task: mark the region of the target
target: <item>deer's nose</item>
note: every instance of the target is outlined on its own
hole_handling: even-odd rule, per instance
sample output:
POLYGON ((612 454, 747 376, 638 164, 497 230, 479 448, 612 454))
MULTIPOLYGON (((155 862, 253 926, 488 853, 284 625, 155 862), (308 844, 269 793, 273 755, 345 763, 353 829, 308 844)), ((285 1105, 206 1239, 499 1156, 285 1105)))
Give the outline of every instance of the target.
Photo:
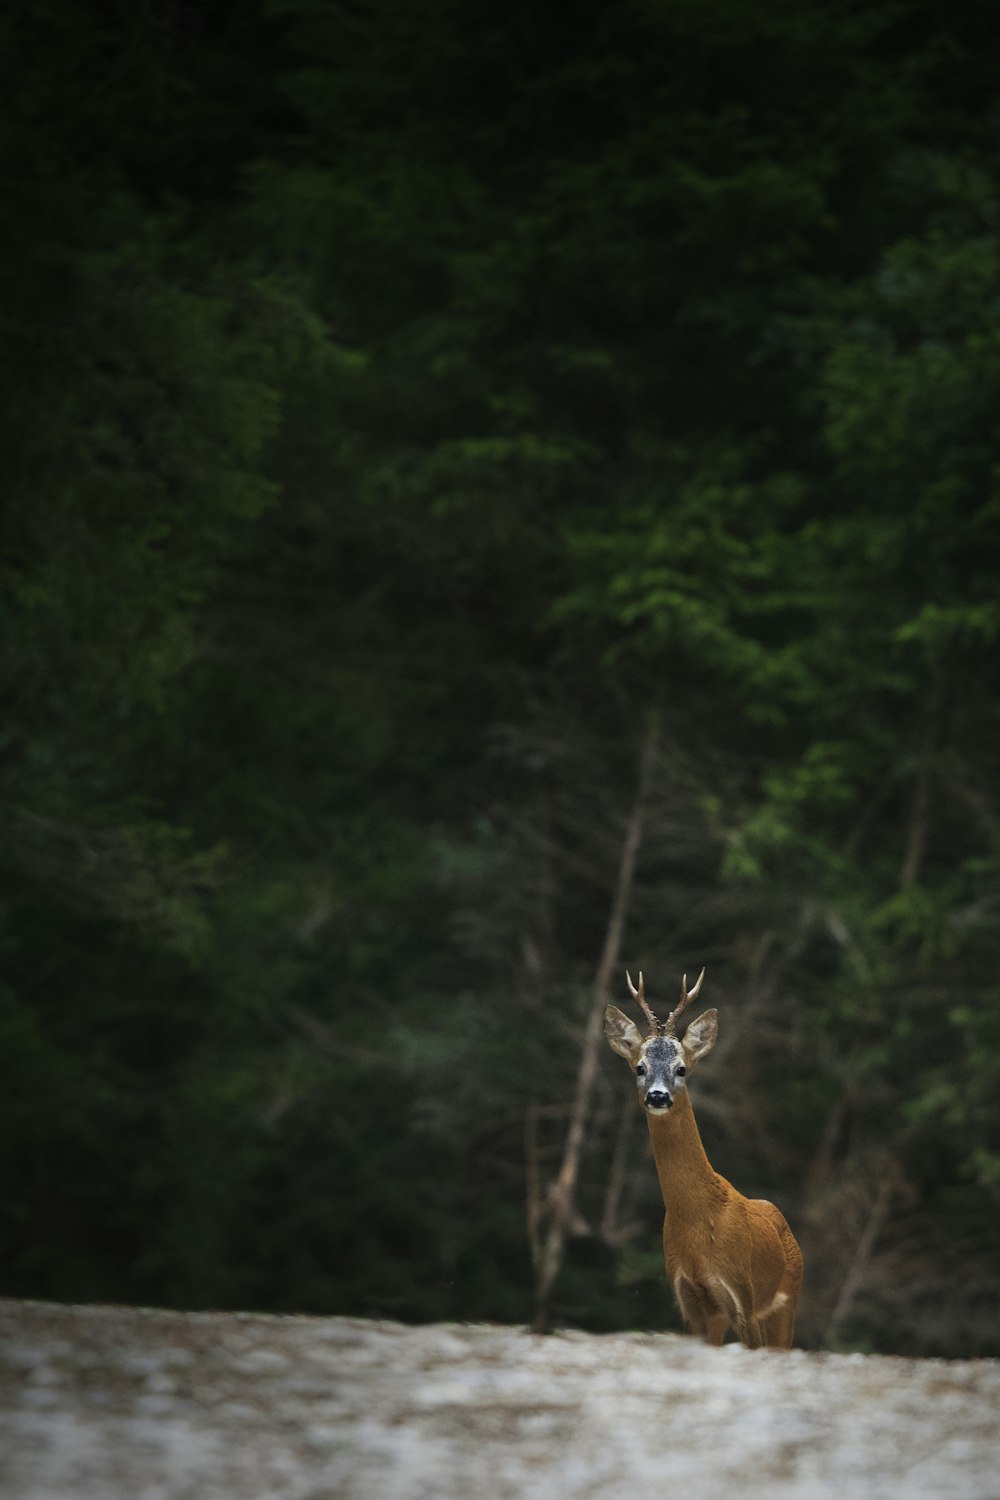
POLYGON ((672 1099, 665 1090, 649 1090, 646 1096, 646 1104, 648 1108, 658 1109, 669 1108, 672 1103, 672 1099))

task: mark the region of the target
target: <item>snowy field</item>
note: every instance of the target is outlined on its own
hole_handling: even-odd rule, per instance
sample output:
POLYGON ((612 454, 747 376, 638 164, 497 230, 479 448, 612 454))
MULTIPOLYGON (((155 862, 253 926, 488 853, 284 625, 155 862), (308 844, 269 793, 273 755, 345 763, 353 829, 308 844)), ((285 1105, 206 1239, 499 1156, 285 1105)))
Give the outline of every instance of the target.
POLYGON ((885 1357, 713 1350, 674 1335, 559 1335, 539 1340, 516 1328, 470 1325, 405 1326, 359 1320, 199 1314, 0 1301, 0 1495, 3 1500, 376 1500, 470 1500, 674 1497, 678 1500, 951 1500, 1000 1500, 1000 1362, 911 1361, 885 1357))

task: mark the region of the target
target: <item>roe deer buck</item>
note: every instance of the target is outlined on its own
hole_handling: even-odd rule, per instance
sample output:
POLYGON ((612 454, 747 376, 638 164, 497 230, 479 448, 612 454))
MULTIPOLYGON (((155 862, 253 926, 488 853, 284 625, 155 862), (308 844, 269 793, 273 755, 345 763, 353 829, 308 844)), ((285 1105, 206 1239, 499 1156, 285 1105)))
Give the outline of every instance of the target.
POLYGON ((629 989, 647 1017, 651 1029, 645 1040, 631 1020, 613 1005, 606 1008, 604 1026, 609 1044, 632 1065, 648 1123, 665 1210, 663 1238, 666 1269, 687 1329, 715 1345, 722 1344, 730 1326, 746 1347, 790 1348, 803 1275, 802 1253, 781 1212, 767 1200, 748 1200, 711 1167, 701 1141, 686 1084, 686 1073, 713 1048, 717 1034, 717 1012, 711 1008, 690 1024, 679 1041, 674 1028, 678 1016, 699 993, 705 970, 689 993, 684 976, 680 1001, 664 1023, 659 1021, 646 1001, 642 973, 636 990, 627 974, 629 989))

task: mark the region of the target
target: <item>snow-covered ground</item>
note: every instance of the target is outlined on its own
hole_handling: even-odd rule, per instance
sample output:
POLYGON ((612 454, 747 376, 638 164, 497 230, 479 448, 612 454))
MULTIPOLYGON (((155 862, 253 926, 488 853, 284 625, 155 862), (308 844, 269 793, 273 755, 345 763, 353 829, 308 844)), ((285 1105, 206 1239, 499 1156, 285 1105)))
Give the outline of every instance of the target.
POLYGON ((473 1325, 406 1326, 360 1320, 175 1313, 112 1307, 73 1307, 0 1301, 0 1496, 6 1500, 402 1500, 605 1497, 632 1500, 877 1500, 997 1500, 1000 1495, 1000 1361, 946 1362, 810 1353, 749 1352, 733 1344, 716 1351, 675 1335, 557 1335, 539 1340, 516 1328, 473 1325))

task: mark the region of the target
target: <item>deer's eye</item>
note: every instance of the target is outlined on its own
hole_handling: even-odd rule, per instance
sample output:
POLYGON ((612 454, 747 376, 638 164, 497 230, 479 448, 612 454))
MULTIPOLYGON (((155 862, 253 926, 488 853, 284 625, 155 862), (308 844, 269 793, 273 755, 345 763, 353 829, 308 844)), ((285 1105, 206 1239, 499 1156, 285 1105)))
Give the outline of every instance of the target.
POLYGON ((636 1068, 636 1076, 640 1078, 644 1077, 647 1070, 645 1064, 639 1063, 636 1068))
POLYGON ((677 1067, 676 1072, 676 1076, 682 1077, 686 1075, 686 1067, 682 1064, 677 1067))

